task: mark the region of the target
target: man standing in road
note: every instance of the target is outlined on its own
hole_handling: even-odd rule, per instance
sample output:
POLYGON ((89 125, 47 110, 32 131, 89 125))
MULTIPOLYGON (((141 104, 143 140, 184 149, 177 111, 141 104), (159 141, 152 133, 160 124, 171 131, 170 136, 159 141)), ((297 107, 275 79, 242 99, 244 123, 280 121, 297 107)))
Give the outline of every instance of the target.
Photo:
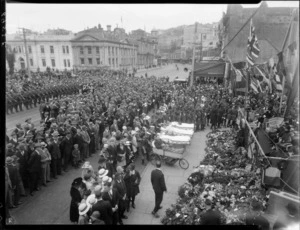
POLYGON ((151 181, 155 194, 155 206, 153 211, 152 212, 153 215, 157 218, 159 218, 159 216, 157 213, 158 210, 162 208, 160 205, 163 199, 163 192, 167 192, 167 190, 165 182, 164 175, 161 170, 160 168, 161 166, 161 162, 157 160, 156 165, 157 168, 152 171, 151 174, 151 181))

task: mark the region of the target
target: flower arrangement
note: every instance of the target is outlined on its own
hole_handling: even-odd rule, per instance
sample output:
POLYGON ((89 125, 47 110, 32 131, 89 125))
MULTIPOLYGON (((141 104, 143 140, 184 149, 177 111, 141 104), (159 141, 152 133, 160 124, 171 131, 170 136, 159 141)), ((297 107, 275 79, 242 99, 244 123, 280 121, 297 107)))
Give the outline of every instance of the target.
MULTIPOLYGON (((247 151, 242 147, 236 148, 236 131, 217 131, 207 134, 207 141, 206 154, 204 159, 188 178, 186 183, 179 187, 178 193, 179 197, 176 203, 166 210, 166 215, 162 218, 161 222, 167 225, 171 224, 173 225, 177 224, 188 225, 201 224, 201 215, 210 208, 206 205, 205 201, 209 200, 222 214, 222 219, 224 224, 245 224, 245 215, 251 211, 250 204, 253 199, 260 200, 264 208, 266 208, 267 200, 266 192, 261 186, 261 172, 259 163, 253 164, 247 156, 247 151)), ((261 163, 261 160, 256 161, 261 163)))

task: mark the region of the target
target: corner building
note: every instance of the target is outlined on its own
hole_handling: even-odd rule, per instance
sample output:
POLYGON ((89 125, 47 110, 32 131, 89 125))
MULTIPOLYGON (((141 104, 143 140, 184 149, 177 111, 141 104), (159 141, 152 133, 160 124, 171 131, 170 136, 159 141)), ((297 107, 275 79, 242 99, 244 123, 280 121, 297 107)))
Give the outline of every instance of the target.
POLYGON ((136 67, 137 61, 137 51, 138 47, 134 44, 129 42, 126 38, 122 38, 115 33, 111 31, 111 27, 107 25, 107 31, 103 30, 99 24, 98 27, 81 31, 75 35, 75 37, 71 40, 73 56, 74 68, 79 70, 86 69, 95 69, 101 67, 108 67, 115 70, 131 70, 136 67))

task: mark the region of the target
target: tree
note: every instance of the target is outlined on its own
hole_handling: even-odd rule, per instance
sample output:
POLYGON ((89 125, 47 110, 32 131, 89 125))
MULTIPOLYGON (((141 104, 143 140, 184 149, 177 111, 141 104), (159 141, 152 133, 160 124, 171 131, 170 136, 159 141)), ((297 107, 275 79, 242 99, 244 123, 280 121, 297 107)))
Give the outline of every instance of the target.
POLYGON ((9 69, 9 73, 11 76, 14 72, 15 57, 15 53, 12 51, 11 46, 7 45, 6 46, 6 59, 8 63, 9 69))

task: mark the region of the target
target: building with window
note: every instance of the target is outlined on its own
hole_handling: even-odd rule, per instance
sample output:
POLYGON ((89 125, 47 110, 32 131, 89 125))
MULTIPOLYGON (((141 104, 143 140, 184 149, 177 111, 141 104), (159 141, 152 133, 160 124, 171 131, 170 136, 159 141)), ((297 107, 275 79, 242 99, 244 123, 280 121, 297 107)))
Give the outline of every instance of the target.
MULTIPOLYGON (((277 55, 281 50, 289 25, 294 7, 269 7, 266 2, 262 2, 262 5, 252 19, 253 25, 255 27, 255 31, 260 49, 260 53, 256 61, 257 65, 268 61, 272 56, 276 62, 277 55)), ((221 54, 226 58, 230 58, 233 63, 242 61, 246 61, 247 44, 250 30, 250 22, 245 26, 243 30, 239 31, 250 17, 258 8, 243 8, 243 6, 238 4, 231 4, 233 5, 228 5, 226 14, 223 17, 220 25, 221 37, 223 47, 227 45, 221 54), (231 41, 229 45, 229 41, 231 41)))
POLYGON ((217 47, 219 41, 218 30, 218 23, 206 24, 201 24, 197 22, 195 24, 187 26, 184 28, 183 41, 183 46, 186 47, 190 47, 190 49, 193 45, 193 42, 198 43, 202 43, 203 50, 211 49, 217 47))
POLYGON ((156 37, 148 35, 144 30, 139 29, 131 32, 129 36, 129 40, 130 42, 135 44, 138 46, 137 57, 137 68, 142 68, 149 67, 153 65, 154 65, 154 61, 156 57, 157 53, 156 54, 157 46, 158 42, 156 37))
MULTIPOLYGON (((26 37, 27 43, 27 47, 30 69, 32 71, 37 71, 38 69, 41 71, 45 71, 48 66, 52 69, 65 70, 65 69, 70 70, 73 68, 73 59, 71 45, 70 41, 74 36, 73 34, 63 35, 27 34, 26 37)), ((18 70, 27 68, 26 56, 25 49, 24 40, 22 34, 17 34, 13 35, 7 35, 7 39, 6 42, 11 46, 13 51, 15 54, 15 69, 18 70)))
POLYGON ((137 64, 137 45, 129 42, 128 39, 118 36, 124 31, 120 30, 116 30, 112 31, 110 26, 108 24, 106 32, 103 30, 99 24, 98 27, 93 28, 78 32, 75 37, 71 40, 74 66, 77 69, 95 69, 100 67, 107 66, 114 70, 125 69, 132 70, 137 64))

